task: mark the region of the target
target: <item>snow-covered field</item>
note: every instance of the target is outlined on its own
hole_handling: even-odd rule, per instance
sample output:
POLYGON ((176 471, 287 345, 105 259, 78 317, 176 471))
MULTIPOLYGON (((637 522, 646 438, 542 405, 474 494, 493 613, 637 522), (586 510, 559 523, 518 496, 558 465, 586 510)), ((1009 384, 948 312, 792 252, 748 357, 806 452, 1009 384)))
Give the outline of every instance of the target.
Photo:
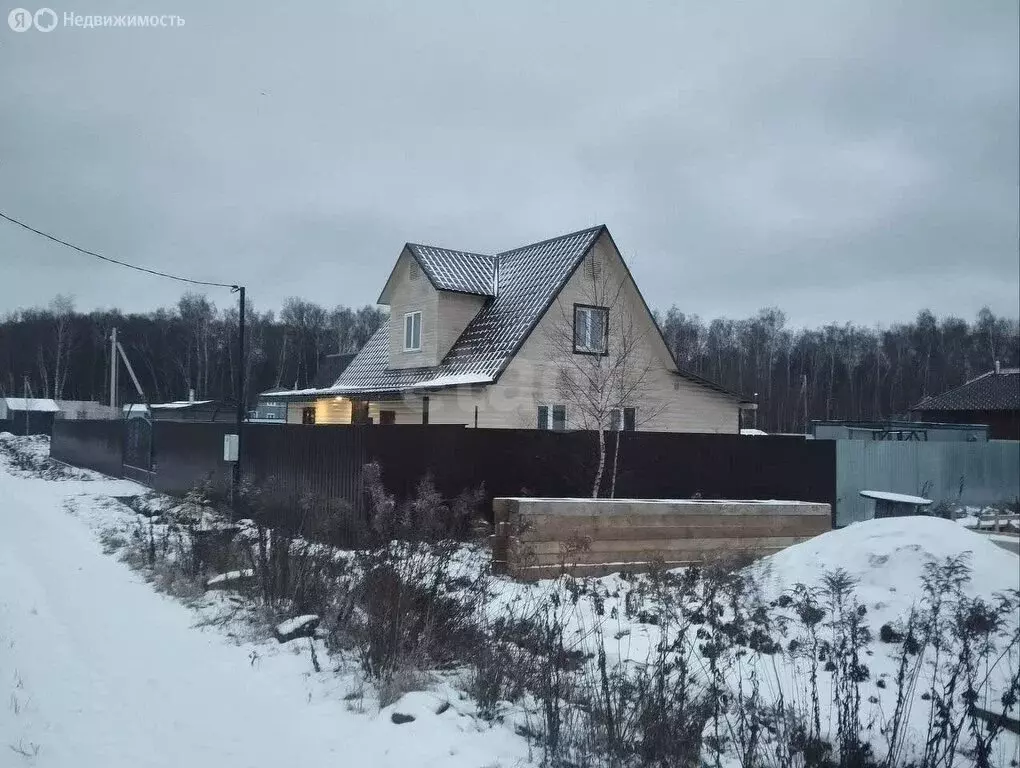
MULTIPOLYGON (((114 497, 138 496, 148 489, 86 471, 55 469, 44 461, 46 441, 0 435, 0 687, 0 701, 0 766, 217 766, 525 766, 537 761, 541 753, 513 730, 517 723, 533 733, 541 724, 541 709, 531 697, 499 707, 506 724, 480 720, 477 707, 450 676, 435 675, 427 686, 382 709, 356 669, 334 660, 315 673, 309 648, 315 642, 320 660, 327 657, 320 641, 296 640, 282 646, 251 627, 229 591, 213 591, 184 603, 156 592, 137 572, 103 550, 103 542, 136 526, 138 515, 114 497), (29 469, 4 457, 11 447, 37 462, 29 469), (413 721, 395 725, 396 713, 414 716, 413 721)), ((991 601, 996 594, 1020 589, 1020 558, 953 522, 931 518, 896 518, 859 524, 815 538, 747 567, 748 580, 786 648, 796 619, 780 600, 798 585, 818 591, 827 575, 840 568, 857 583, 853 590, 871 637, 863 648, 869 678, 863 685, 862 720, 873 723, 875 754, 884 755, 880 725, 896 707, 897 644, 879 641, 881 627, 897 625, 922 602, 922 577, 928 562, 967 554, 972 573, 964 592, 991 601)), ((664 633, 644 576, 614 575, 577 584, 560 580, 526 584, 494 579, 486 611, 492 619, 535 613, 535 606, 554 604, 563 626, 564 644, 595 659, 601 644, 610 669, 641 670, 653 659, 664 633)), ((787 704, 802 708, 807 700, 805 662, 795 653, 731 655, 724 676, 733 691, 756 675, 766 697, 782 693, 787 704)), ((927 731, 926 667, 911 694, 906 726, 914 743, 923 743, 927 731)), ((833 739, 837 717, 830 673, 819 666, 821 732, 833 739)), ((1015 647, 994 670, 984 703, 990 709, 1020 662, 1015 647)), ((993 752, 998 765, 1020 759, 1020 739, 1002 733, 993 752)), ((720 764, 738 765, 731 753, 720 764)))
POLYGON ((508 728, 480 722, 468 714, 472 706, 447 689, 434 694, 450 704, 440 715, 414 695, 381 711, 357 712, 356 677, 313 671, 307 643, 282 645, 272 642, 237 642, 216 629, 195 627, 205 614, 157 593, 123 563, 103 553, 96 533, 106 524, 134 514, 110 497, 137 495, 145 490, 131 483, 75 470, 76 479, 46 480, 5 467, 0 468, 0 687, 0 765, 63 768, 232 768, 350 766, 450 766, 464 768, 526 764, 528 745, 508 728), (391 721, 393 709, 413 709, 417 719, 399 726, 391 721))

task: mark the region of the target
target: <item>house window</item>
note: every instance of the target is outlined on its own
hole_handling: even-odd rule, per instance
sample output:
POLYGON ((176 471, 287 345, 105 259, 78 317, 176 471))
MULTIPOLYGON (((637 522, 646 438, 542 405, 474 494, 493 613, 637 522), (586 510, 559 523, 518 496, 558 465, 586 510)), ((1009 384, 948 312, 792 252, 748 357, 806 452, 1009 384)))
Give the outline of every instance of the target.
POLYGON ((538 415, 537 428, 545 430, 564 431, 566 420, 566 405, 540 405, 538 408, 538 415))
POLYGON ((421 336, 422 314, 419 310, 418 312, 412 312, 404 314, 404 351, 421 351, 421 336))
POLYGON ((313 406, 302 408, 302 424, 309 425, 313 425, 316 423, 315 416, 315 407, 313 406))
POLYGON ((587 305, 574 305, 574 353, 605 355, 607 352, 608 309, 604 307, 599 307, 587 305))
POLYGON ((636 428, 636 408, 615 408, 611 410, 610 427, 611 431, 616 431, 620 430, 622 425, 623 431, 634 431, 636 428))

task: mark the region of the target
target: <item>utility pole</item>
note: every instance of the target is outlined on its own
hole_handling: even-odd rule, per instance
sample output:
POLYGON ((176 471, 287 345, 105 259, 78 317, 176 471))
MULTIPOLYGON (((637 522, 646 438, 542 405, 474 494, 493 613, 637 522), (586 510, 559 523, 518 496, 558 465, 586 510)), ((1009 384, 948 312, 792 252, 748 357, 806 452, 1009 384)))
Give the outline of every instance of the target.
POLYGON ((236 413, 237 456, 233 469, 233 492, 235 511, 237 508, 242 477, 241 466, 243 451, 243 430, 246 413, 246 400, 245 385, 246 381, 245 364, 245 332, 246 310, 246 291, 244 286, 235 286, 235 290, 239 295, 239 318, 236 381, 236 390, 237 394, 236 413))
POLYGON ((117 405, 118 369, 118 351, 117 328, 113 327, 111 334, 110 363, 110 407, 116 411, 117 405))

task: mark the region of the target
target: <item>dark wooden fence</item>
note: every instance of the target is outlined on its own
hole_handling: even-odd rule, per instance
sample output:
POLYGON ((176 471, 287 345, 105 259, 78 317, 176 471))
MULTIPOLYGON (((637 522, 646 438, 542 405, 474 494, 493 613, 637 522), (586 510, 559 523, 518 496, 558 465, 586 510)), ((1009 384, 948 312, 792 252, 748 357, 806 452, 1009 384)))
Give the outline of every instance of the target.
POLYGON ((54 421, 54 414, 34 412, 30 414, 26 424, 25 412, 16 412, 13 417, 0 420, 0 433, 7 432, 17 435, 26 435, 26 429, 28 435, 50 435, 54 421))
MULTIPOLYGON (((371 460, 380 463, 386 488, 400 499, 410 496, 423 476, 430 474, 440 492, 449 497, 484 484, 488 502, 495 496, 590 497, 598 460, 597 440, 592 433, 527 430, 473 429, 446 425, 337 426, 269 425, 246 425, 241 469, 247 482, 269 489, 280 498, 318 498, 332 511, 342 507, 363 510, 362 466, 371 460)), ((618 498, 778 499, 827 503, 836 507, 835 441, 810 441, 795 437, 622 432, 615 493, 618 498)), ((181 495, 204 481, 223 491, 229 487, 231 466, 222 460, 223 435, 232 431, 231 424, 155 422, 153 488, 181 495)), ((54 457, 119 476, 121 422, 57 422, 51 449, 54 457)), ((615 453, 615 435, 609 434, 603 493, 609 490, 615 453)))
POLYGON ((111 476, 121 477, 123 473, 123 457, 124 423, 118 420, 97 421, 85 420, 55 420, 53 424, 53 430, 51 440, 51 456, 66 463, 95 470, 111 476))

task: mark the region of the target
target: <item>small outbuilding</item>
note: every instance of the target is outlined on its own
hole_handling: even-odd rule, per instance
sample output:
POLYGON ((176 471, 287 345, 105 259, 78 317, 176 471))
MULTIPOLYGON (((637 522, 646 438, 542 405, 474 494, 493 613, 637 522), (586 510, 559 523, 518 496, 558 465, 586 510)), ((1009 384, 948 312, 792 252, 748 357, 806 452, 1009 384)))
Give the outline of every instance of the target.
POLYGON ((53 399, 4 397, 0 400, 0 432, 10 432, 16 434, 51 435, 55 415, 62 410, 53 399))

